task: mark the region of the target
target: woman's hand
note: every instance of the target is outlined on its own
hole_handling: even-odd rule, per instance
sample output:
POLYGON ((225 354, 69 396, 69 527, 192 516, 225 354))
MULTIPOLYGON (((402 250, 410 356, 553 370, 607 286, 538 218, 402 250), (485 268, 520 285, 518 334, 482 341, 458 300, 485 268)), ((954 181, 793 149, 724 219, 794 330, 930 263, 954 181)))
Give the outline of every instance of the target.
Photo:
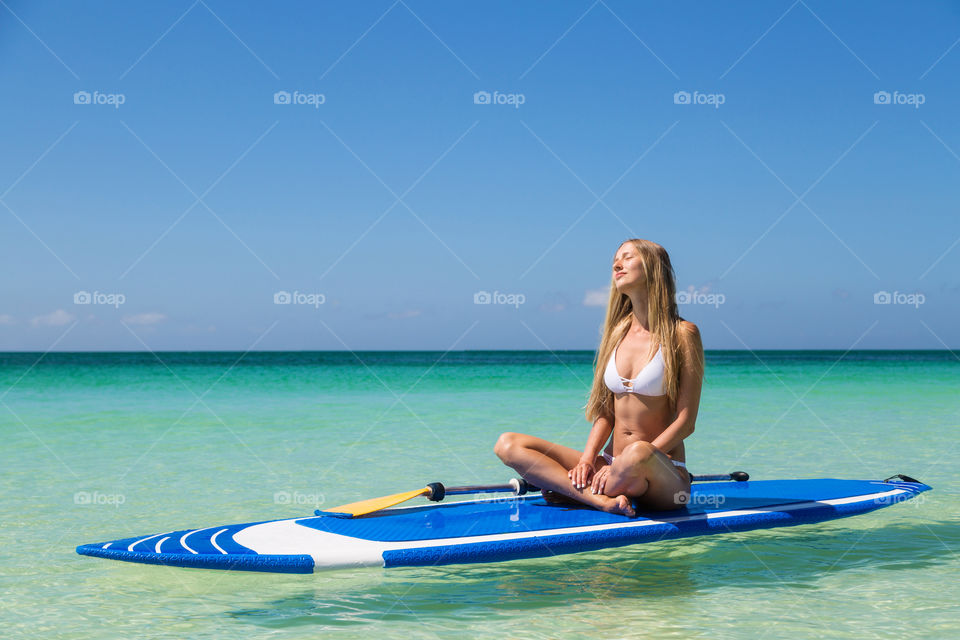
POLYGON ((568 476, 571 480, 573 486, 577 489, 582 489, 586 487, 594 473, 594 468, 593 463, 581 460, 574 468, 568 471, 568 476))
POLYGON ((608 465, 601 468, 599 471, 594 474, 591 486, 591 490, 593 494, 604 494, 605 486, 610 470, 610 466, 608 465))

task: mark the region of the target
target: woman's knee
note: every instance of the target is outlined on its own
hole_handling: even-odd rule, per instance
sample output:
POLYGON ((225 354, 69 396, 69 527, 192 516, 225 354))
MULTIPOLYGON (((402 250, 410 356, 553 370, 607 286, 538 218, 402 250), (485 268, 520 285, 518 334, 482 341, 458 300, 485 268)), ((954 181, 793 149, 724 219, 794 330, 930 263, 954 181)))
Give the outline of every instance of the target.
POLYGON ((625 446, 619 457, 624 457, 627 462, 631 465, 642 464, 649 462, 655 457, 656 449, 652 444, 646 441, 635 441, 625 446))
POLYGON ((494 452, 502 461, 506 461, 511 454, 516 445, 517 438, 520 434, 509 432, 504 432, 499 437, 494 447, 494 452))
POLYGON ((635 441, 625 447, 612 465, 605 491, 608 495, 620 495, 639 496, 644 494, 649 486, 646 472, 639 468, 654 458, 656 449, 653 445, 645 441, 635 441))

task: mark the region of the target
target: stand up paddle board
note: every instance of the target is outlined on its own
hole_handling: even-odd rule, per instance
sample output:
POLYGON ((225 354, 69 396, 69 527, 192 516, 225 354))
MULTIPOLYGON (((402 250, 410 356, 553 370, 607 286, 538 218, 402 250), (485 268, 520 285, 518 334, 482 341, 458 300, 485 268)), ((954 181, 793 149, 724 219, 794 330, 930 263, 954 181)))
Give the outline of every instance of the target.
POLYGON ((388 567, 491 562, 573 553, 684 537, 815 523, 861 514, 904 501, 932 488, 902 475, 882 481, 823 479, 693 483, 688 505, 674 511, 642 512, 634 518, 606 513, 587 507, 550 504, 540 494, 393 508, 357 517, 319 511, 316 515, 261 522, 179 530, 76 547, 79 554, 131 562, 197 568, 292 573, 310 573, 322 570, 362 566, 388 567))

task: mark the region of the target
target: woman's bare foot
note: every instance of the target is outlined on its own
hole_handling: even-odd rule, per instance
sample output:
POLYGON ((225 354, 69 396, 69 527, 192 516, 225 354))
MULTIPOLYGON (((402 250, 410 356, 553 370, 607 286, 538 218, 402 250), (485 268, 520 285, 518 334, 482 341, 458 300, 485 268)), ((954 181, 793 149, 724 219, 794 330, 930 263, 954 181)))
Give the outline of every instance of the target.
POLYGON ((609 513, 620 514, 630 517, 635 516, 635 512, 628 497, 624 495, 614 497, 583 493, 585 500, 579 500, 561 493, 549 490, 542 490, 542 496, 547 503, 560 505, 585 506, 590 506, 609 513))
POLYGON ((624 495, 620 495, 615 497, 599 496, 606 499, 601 507, 605 512, 624 515, 633 518, 636 514, 628 497, 624 495))

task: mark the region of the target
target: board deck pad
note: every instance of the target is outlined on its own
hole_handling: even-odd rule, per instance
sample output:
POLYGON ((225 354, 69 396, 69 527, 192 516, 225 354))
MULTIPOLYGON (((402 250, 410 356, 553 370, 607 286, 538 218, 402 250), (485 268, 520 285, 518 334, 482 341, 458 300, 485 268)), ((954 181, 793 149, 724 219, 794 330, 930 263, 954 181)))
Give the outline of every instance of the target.
POLYGON ((578 552, 683 537, 814 523, 865 513, 912 498, 931 487, 918 482, 813 479, 704 483, 692 484, 690 500, 684 508, 671 511, 643 512, 632 518, 580 506, 549 504, 539 494, 393 508, 354 518, 325 513, 278 520, 180 530, 76 547, 79 554, 125 561, 186 567, 297 573, 358 566, 406 566, 499 561, 578 552))

